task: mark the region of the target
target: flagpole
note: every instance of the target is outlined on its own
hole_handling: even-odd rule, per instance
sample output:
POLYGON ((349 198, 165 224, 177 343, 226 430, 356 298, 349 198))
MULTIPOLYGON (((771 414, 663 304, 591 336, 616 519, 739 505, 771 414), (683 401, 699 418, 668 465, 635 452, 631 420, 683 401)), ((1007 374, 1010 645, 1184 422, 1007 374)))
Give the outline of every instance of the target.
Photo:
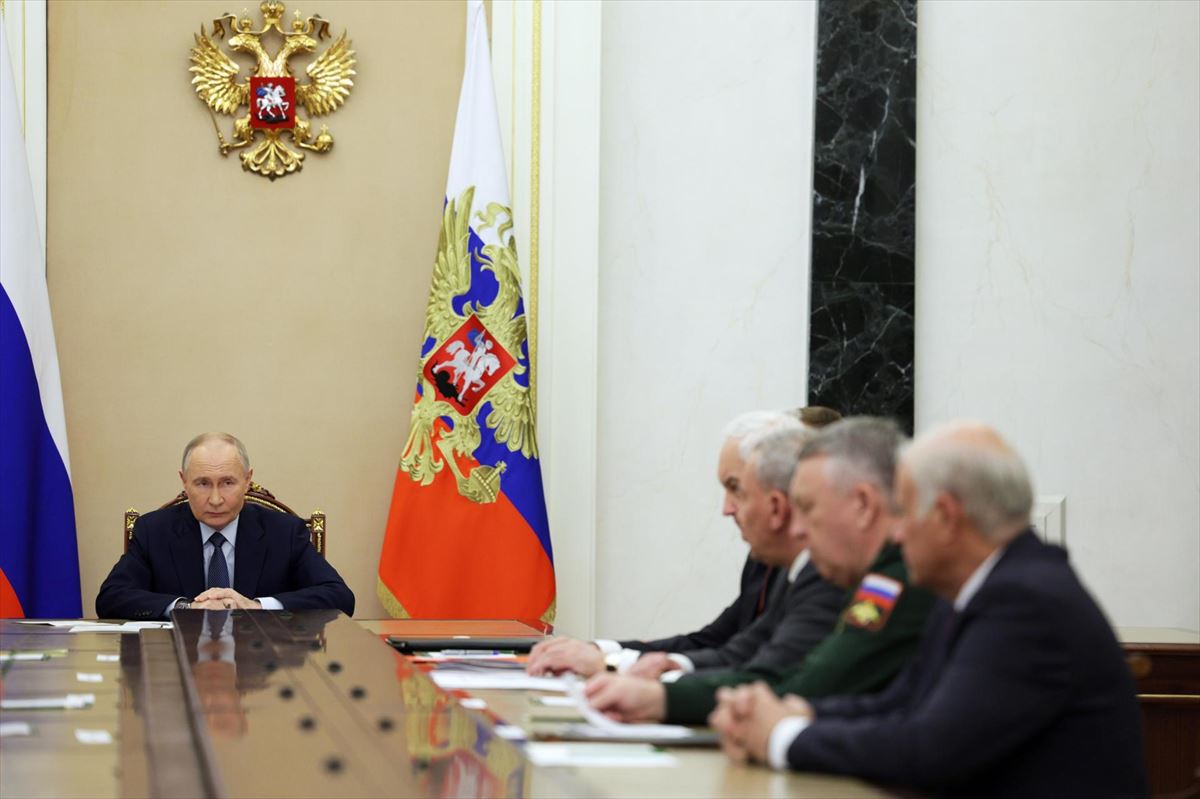
POLYGON ((530 376, 529 383, 530 398, 535 420, 537 416, 537 369, 539 270, 540 167, 541 61, 541 19, 542 5, 541 0, 533 0, 531 130, 530 242, 529 283, 528 343, 530 376))

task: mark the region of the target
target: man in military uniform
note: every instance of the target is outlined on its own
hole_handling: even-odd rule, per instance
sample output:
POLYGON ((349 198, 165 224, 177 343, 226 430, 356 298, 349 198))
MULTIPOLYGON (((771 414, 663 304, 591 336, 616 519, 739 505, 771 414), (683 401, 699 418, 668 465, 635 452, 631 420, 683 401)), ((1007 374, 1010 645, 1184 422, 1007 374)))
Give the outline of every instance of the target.
POLYGON ((778 694, 790 693, 808 696, 878 692, 887 686, 916 650, 926 618, 936 600, 928 592, 910 586, 899 547, 889 542, 889 534, 897 521, 892 504, 895 457, 903 436, 893 423, 868 417, 842 420, 822 431, 801 450, 791 485, 792 523, 807 538, 812 561, 827 580, 852 589, 834 632, 792 668, 767 668, 688 676, 668 685, 626 676, 601 675, 588 682, 586 691, 592 706, 627 721, 662 720, 679 723, 703 723, 715 706, 717 688, 765 679, 778 694))

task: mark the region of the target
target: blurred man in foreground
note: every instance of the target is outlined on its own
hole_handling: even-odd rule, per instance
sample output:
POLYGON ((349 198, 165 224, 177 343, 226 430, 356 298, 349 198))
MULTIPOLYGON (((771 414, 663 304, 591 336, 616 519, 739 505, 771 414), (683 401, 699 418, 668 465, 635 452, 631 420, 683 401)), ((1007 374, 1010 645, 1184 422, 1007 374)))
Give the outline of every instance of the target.
POLYGON ((1069 565, 1062 550, 1042 543, 1028 525, 1033 492, 1023 463, 995 431, 978 424, 957 423, 928 433, 904 451, 898 468, 897 497, 903 514, 894 539, 902 545, 912 580, 944 598, 930 619, 919 655, 888 690, 876 696, 838 696, 808 702, 794 695, 780 699, 763 684, 723 690, 710 721, 721 733, 723 749, 736 760, 754 759, 777 767, 847 774, 881 783, 951 796, 1146 796, 1139 710, 1133 681, 1110 626, 1069 565))

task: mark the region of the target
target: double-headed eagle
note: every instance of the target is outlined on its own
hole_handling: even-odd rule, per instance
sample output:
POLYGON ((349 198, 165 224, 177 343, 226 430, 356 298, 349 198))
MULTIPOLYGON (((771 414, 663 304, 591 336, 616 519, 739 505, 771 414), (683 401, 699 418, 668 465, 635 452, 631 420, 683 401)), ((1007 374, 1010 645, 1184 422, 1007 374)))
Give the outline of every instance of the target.
POLYGON ((285 4, 276 0, 266 0, 259 5, 265 25, 255 32, 250 17, 225 14, 214 21, 212 37, 206 34, 203 24, 191 52, 192 83, 199 97, 215 112, 235 116, 243 105, 249 106, 246 115, 235 120, 232 143, 216 128, 222 156, 235 149, 256 145, 240 154, 244 169, 273 179, 300 170, 305 154, 286 146, 281 135, 288 132, 297 147, 319 153, 327 152, 334 144, 325 124, 314 139, 309 121, 297 115, 301 105, 310 117, 332 113, 344 103, 353 86, 355 58, 345 32, 305 68, 309 83, 298 84, 287 61, 295 54, 315 52, 319 39, 330 39, 329 23, 316 14, 303 20, 297 10, 289 32, 281 27, 285 4), (241 68, 215 41, 224 37, 227 23, 232 34, 227 44, 232 51, 250 53, 258 59, 247 82, 237 82, 241 68), (282 46, 273 58, 264 47, 261 38, 273 29, 283 38, 282 46), (254 145, 259 132, 266 135, 254 145))

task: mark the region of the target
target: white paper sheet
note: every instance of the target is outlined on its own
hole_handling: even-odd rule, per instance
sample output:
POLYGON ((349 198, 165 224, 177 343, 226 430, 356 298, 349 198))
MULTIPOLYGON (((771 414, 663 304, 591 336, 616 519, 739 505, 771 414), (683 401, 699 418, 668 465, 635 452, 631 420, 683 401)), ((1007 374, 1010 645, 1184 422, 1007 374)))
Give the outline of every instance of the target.
POLYGON ((610 734, 615 738, 635 738, 651 740, 666 740, 686 738, 693 734, 689 728, 679 725, 623 723, 609 718, 591 706, 584 695, 582 683, 575 682, 568 688, 568 692, 575 701, 576 706, 590 726, 600 731, 610 734))
POLYGON ((0 738, 9 737, 28 736, 32 734, 32 728, 30 724, 26 722, 0 722, 0 738))
POLYGON ((92 632, 109 633, 136 633, 145 629, 173 629, 172 623, 163 621, 151 621, 149 622, 127 622, 118 624, 87 622, 75 622, 67 631, 71 633, 88 633, 92 632))
POLYGON ((75 729, 75 738, 79 743, 87 745, 98 745, 111 744, 113 741, 113 737, 109 731, 101 729, 75 729))
POLYGON ((542 677, 532 677, 521 671, 505 671, 501 670, 484 672, 468 671, 443 671, 435 670, 429 675, 437 685, 445 690, 481 690, 496 689, 519 690, 538 690, 562 693, 568 692, 567 684, 575 682, 574 678, 542 677))
POLYGON ((61 696, 33 697, 29 698, 7 698, 0 700, 0 709, 7 710, 53 709, 75 709, 89 707, 95 703, 95 694, 68 694, 61 696))
POLYGON ((555 766, 627 768, 634 767, 678 767, 678 761, 673 755, 656 750, 649 744, 577 743, 533 742, 525 745, 524 752, 536 766, 545 767, 555 766))

